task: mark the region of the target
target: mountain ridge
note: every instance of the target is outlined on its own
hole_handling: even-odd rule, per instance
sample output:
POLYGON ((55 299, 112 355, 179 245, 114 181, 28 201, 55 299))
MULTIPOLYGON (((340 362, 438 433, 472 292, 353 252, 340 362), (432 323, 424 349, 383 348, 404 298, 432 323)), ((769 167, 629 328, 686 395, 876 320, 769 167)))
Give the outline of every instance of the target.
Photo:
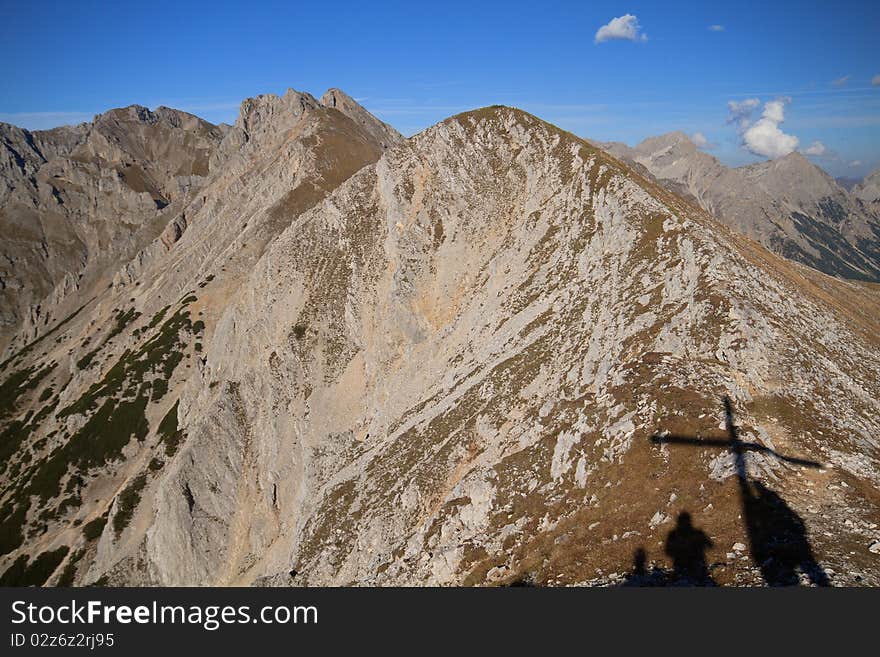
MULTIPOLYGON (((154 111, 136 104, 99 113, 91 123, 34 132, 0 123, 0 141, 7 164, 0 172, 4 181, 16 181, 0 195, 0 223, 11 235, 16 224, 52 221, 53 233, 22 234, 23 241, 6 240, 1 254, 8 267, 0 272, 0 348, 7 350, 23 322, 27 339, 32 339, 51 322, 52 307, 59 306, 59 314, 73 310, 63 303, 72 290, 96 285, 137 254, 154 249, 158 237, 167 249, 186 229, 185 207, 196 193, 208 173, 241 150, 263 142, 260 130, 267 125, 272 131, 291 129, 301 113, 325 107, 312 96, 290 90, 284 96, 266 94, 243 100, 235 126, 217 127, 195 115, 161 106, 154 111), (94 196, 109 174, 117 179, 130 198, 127 206, 109 207, 105 213, 139 215, 130 228, 115 228, 112 238, 101 238, 78 217, 83 212, 81 199, 64 198, 66 190, 54 183, 77 175, 77 187, 94 196), (208 134, 213 143, 188 144, 172 135, 208 134), (171 144, 147 132, 166 126, 170 133, 171 144), (124 253, 103 254, 107 245, 125 244, 124 253), (166 151, 146 152, 158 143, 166 151), (31 293, 21 294, 26 279, 31 293), (63 200, 74 209, 68 213, 63 200), (20 198, 9 197, 15 190, 20 198), (176 147, 180 153, 167 151, 176 147)), ((341 98, 338 110, 376 138, 381 137, 383 149, 403 138, 389 126, 369 116, 340 90, 330 90, 324 96, 341 98)), ((85 209, 106 225, 101 209, 93 211, 90 202, 85 209)))
POLYGON ((612 154, 643 167, 677 193, 689 196, 707 210, 739 231, 757 240, 772 251, 835 276, 873 281, 880 281, 880 215, 858 198, 858 191, 850 194, 825 172, 810 162, 803 154, 794 152, 781 158, 735 168, 727 168, 711 155, 702 151, 683 133, 672 133, 648 139, 632 148, 618 142, 604 145, 612 154))
POLYGON ((322 105, 309 95, 290 93, 254 100, 224 137, 173 241, 154 240, 92 297, 71 293, 85 308, 56 322, 3 363, 2 427, 9 452, 0 481, 0 517, 6 537, 21 526, 21 544, 4 546, 3 577, 61 553, 45 583, 117 585, 364 585, 621 584, 641 548, 658 568, 664 566, 663 539, 685 511, 714 538, 712 578, 723 584, 769 583, 765 568, 730 547, 751 540, 733 491, 737 477, 732 453, 652 446, 651 436, 668 433, 715 437, 725 425, 723 399, 728 397, 743 438, 765 448, 823 463, 821 470, 797 466, 755 449, 744 458, 752 491, 777 490, 836 583, 878 583, 872 544, 880 517, 879 390, 880 290, 875 284, 839 280, 779 257, 608 153, 521 110, 495 106, 456 115, 386 149, 381 128, 322 105))

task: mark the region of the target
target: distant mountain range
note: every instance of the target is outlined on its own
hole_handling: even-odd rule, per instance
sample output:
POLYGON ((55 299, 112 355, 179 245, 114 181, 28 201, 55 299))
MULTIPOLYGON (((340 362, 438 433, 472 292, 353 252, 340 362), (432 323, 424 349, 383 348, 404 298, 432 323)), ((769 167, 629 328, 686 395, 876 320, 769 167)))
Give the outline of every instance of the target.
POLYGON ((876 192, 877 171, 849 191, 798 152, 773 160, 738 168, 727 168, 711 155, 700 150, 684 133, 675 132, 650 138, 631 148, 619 143, 601 144, 604 149, 627 162, 638 165, 670 189, 692 200, 735 230, 756 240, 772 251, 835 276, 876 282, 880 280, 880 213, 869 198, 876 192))

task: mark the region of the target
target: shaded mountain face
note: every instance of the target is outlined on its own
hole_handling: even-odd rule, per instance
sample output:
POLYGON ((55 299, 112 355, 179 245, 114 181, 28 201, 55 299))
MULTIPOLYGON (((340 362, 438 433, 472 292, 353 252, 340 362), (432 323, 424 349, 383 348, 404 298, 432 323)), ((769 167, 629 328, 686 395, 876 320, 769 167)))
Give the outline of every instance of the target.
POLYGON ((880 583, 873 546, 880 520, 879 291, 871 284, 840 281, 780 259, 595 147, 518 110, 496 107, 459 115, 383 150, 382 126, 365 124, 362 111, 342 111, 291 91, 286 96, 250 99, 212 157, 208 179, 176 240, 146 249, 118 272, 111 287, 2 365, 4 452, 1 507, 4 580, 86 584, 579 584, 624 582, 635 559, 634 577, 671 571, 723 583, 777 583, 792 573, 844 583, 880 583), (715 440, 689 448, 650 440, 656 436, 715 440), (786 532, 766 534, 767 518, 780 518, 786 532), (686 560, 697 535, 702 555, 686 560), (770 570, 768 548, 781 566, 770 570))
POLYGON ((758 241, 772 251, 835 276, 857 280, 880 281, 880 215, 876 208, 864 203, 856 190, 851 195, 827 174, 796 152, 779 159, 734 169, 727 168, 710 155, 701 151, 680 131, 645 140, 634 148, 618 143, 602 145, 610 152, 628 162, 640 165, 670 189, 695 200, 699 205, 734 229, 758 241))
POLYGON ((160 234, 166 224, 193 198, 208 172, 208 161, 223 135, 220 129, 194 116, 164 107, 152 112, 135 105, 98 115, 92 123, 33 133, 0 123, 0 231, 3 235, 0 254, 0 349, 8 346, 10 338, 23 327, 23 336, 32 340, 53 319, 51 308, 65 305, 65 297, 93 294, 95 286, 106 285, 112 272, 160 234))

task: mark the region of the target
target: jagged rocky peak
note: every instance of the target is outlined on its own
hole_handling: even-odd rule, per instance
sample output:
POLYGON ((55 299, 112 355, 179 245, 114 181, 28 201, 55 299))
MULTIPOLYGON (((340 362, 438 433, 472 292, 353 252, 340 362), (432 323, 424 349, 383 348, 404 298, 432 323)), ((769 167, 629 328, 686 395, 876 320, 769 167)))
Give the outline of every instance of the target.
POLYGON ((95 116, 93 123, 95 125, 122 123, 149 123, 154 124, 159 121, 159 116, 148 108, 138 104, 133 104, 128 106, 118 108, 114 108, 95 116))
POLYGON ((297 91, 291 88, 281 96, 274 94, 263 94, 243 100, 240 106, 238 117, 232 127, 224 132, 222 141, 211 163, 212 168, 223 162, 245 158, 244 148, 249 154, 282 140, 291 130, 301 125, 309 113, 321 107, 320 103, 309 93, 297 91))
POLYGON ((634 149, 642 153, 651 154, 665 149, 678 148, 683 149, 686 151, 696 151, 697 147, 688 135, 681 131, 673 131, 659 136, 647 138, 638 144, 634 149))
POLYGON ((167 198, 176 192, 174 179, 181 176, 207 176, 209 158, 223 137, 222 131, 212 124, 188 113, 163 107, 153 111, 137 104, 128 107, 111 110, 96 117, 86 140, 71 152, 70 157, 81 162, 93 161, 107 167, 136 167, 137 171, 126 177, 139 192, 154 187, 153 191, 167 198))
POLYGON ((845 195, 845 191, 835 180, 819 167, 812 163, 801 153, 795 151, 782 157, 742 167, 741 172, 745 179, 759 185, 770 194, 778 198, 796 199, 803 203, 815 202, 821 199, 845 195))
POLYGON ((875 204, 880 208, 880 169, 876 169, 867 176, 853 188, 853 195, 866 203, 875 204))
POLYGON ((0 202, 9 193, 14 190, 14 182, 22 177, 28 177, 34 174, 36 170, 45 159, 30 137, 28 132, 16 126, 0 122, 0 175, 2 179, 0 186, 0 202))
POLYGON ((205 120, 188 112, 164 106, 159 106, 154 110, 135 104, 126 107, 112 109, 95 117, 94 125, 117 124, 127 125, 139 123, 151 125, 161 124, 191 132, 213 132, 217 127, 205 120))
POLYGON ((699 198, 699 190, 693 185, 695 177, 716 177, 723 174, 723 167, 713 156, 700 150, 687 134, 680 131, 674 131, 660 136, 647 138, 632 148, 620 143, 613 143, 602 146, 609 152, 625 161, 645 167, 650 174, 664 181, 667 186, 677 193, 699 198))
POLYGON ((22 339, 32 339, 61 308, 58 304, 78 288, 88 288, 123 265, 141 248, 150 243, 208 175, 210 159, 223 137, 223 131, 196 116, 167 108, 150 109, 137 105, 105 111, 89 123, 34 132, 11 127, 0 129, 0 228, 5 236, 0 249, 3 263, 0 268, 0 345, 4 345, 20 325, 25 329, 22 339))
POLYGON ((348 95, 339 89, 331 88, 323 95, 320 102, 326 107, 335 109, 346 115, 369 131, 371 135, 378 139, 384 150, 399 143, 403 140, 403 136, 393 128, 375 117, 348 95))
POLYGON ((800 176, 807 176, 814 180, 820 178, 831 178, 827 174, 801 153, 797 151, 793 151, 784 156, 759 162, 741 167, 742 171, 759 175, 800 176))
MULTIPOLYGON (((0 270, 4 284, 0 296, 0 344, 25 320, 26 340, 35 336, 58 310, 56 302, 74 286, 90 286, 103 275, 114 276, 113 269, 125 269, 122 279, 132 275, 129 258, 140 251, 138 269, 143 266, 144 251, 159 237, 159 250, 174 245, 199 213, 207 196, 197 194, 198 190, 219 180, 246 174, 259 161, 280 157, 292 165, 291 175, 315 179, 296 190, 280 189, 279 196, 289 195, 282 207, 304 209, 362 166, 377 159, 385 147, 403 138, 348 99, 337 95, 337 109, 326 108, 311 95, 291 89, 281 96, 267 94, 244 100, 234 126, 216 126, 191 114, 163 106, 153 110, 137 105, 113 109, 96 116, 90 124, 33 133, 11 126, 0 127, 0 223, 9 237, 0 248, 9 265, 9 271, 0 270), (98 257, 105 261, 91 276, 82 276, 98 257), (309 153, 317 159, 300 170, 309 153), (50 303, 37 303, 52 296, 50 303)), ((288 182, 286 176, 275 185, 288 182)))
POLYGON ((310 93, 297 91, 291 88, 282 97, 275 94, 263 94, 245 99, 241 104, 238 118, 234 124, 249 133, 270 128, 283 129, 290 127, 294 121, 304 113, 321 105, 310 93))
POLYGON ((214 158, 225 161, 240 155, 240 150, 245 147, 251 152, 276 144, 292 131, 301 131, 312 119, 312 115, 326 109, 336 110, 357 124, 360 130, 369 135, 369 140, 377 142, 382 150, 401 142, 403 138, 398 132, 372 115, 349 96, 340 90, 331 88, 318 102, 310 93, 289 89, 284 95, 266 94, 247 99, 242 102, 238 118, 232 128, 225 133, 223 141, 214 158))

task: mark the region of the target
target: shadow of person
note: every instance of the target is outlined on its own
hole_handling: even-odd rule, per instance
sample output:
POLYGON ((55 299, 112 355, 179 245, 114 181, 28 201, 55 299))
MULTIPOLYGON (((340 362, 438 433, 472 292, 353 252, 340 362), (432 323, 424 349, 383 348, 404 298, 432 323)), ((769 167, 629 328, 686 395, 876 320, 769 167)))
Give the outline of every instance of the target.
POLYGON ((790 508, 783 498, 757 480, 747 482, 740 480, 745 521, 753 560, 758 566, 767 586, 794 586, 800 583, 800 573, 804 574, 812 584, 819 586, 830 586, 828 576, 815 558, 808 540, 804 522, 796 512, 790 508))
POLYGON ((655 565, 648 572, 647 565, 647 553, 643 547, 639 547, 635 552, 633 558, 633 569, 627 576, 622 586, 627 587, 638 587, 661 586, 666 585, 667 579, 667 574, 661 569, 655 565))
POLYGON ((678 515, 676 527, 669 532, 665 546, 665 552, 673 561, 672 583, 679 585, 702 586, 715 586, 716 584, 709 573, 706 560, 706 550, 714 544, 703 531, 694 527, 689 512, 683 512, 678 515))
MULTIPOLYGON (((828 576, 816 560, 808 541, 804 522, 796 512, 789 507, 785 500, 758 480, 750 478, 747 471, 746 455, 750 453, 760 454, 797 466, 821 469, 822 464, 812 460, 785 455, 759 443, 742 440, 734 416, 733 405, 729 397, 723 396, 727 438, 658 434, 651 436, 653 444, 677 444, 703 448, 720 448, 729 450, 735 457, 735 470, 738 482, 742 509, 753 561, 758 567, 766 584, 770 586, 796 585, 800 583, 800 573, 804 574, 815 586, 830 586, 828 576)), ((705 573, 705 558, 701 565, 683 569, 692 575, 702 568, 705 573)), ((679 560, 688 561, 690 557, 683 555, 679 560)), ((670 544, 668 540, 667 552, 671 557, 670 544)), ((681 548, 671 547, 678 552, 681 548)))
POLYGON ((647 555, 645 549, 640 547, 636 551, 634 555, 634 562, 632 576, 634 578, 643 578, 647 576, 646 564, 647 562, 647 555))

